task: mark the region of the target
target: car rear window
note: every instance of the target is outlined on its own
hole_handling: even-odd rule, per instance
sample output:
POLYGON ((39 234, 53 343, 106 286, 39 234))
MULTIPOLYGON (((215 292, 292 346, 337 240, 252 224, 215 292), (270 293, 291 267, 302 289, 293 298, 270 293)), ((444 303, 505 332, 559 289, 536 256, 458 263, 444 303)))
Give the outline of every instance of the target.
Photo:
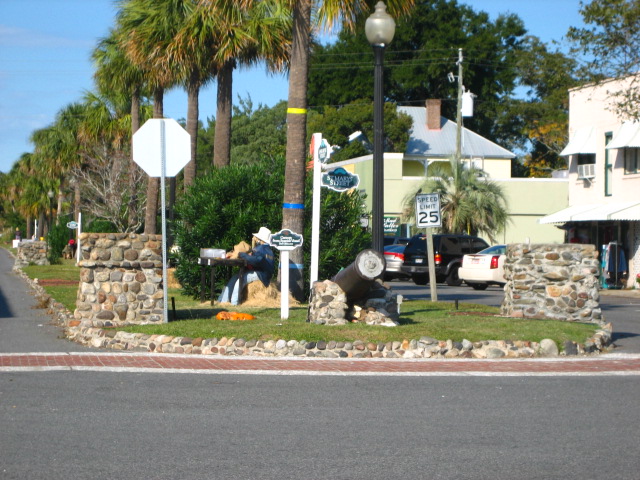
POLYGON ((481 250, 486 249, 488 246, 484 241, 478 238, 474 238, 472 241, 472 250, 473 252, 477 252, 481 250))

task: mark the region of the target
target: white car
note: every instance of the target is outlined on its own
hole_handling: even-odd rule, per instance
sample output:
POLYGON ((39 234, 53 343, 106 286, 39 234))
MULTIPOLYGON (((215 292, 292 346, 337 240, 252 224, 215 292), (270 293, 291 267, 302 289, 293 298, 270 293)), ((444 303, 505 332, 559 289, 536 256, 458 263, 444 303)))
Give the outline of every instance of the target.
POLYGON ((485 290, 490 284, 503 285, 507 282, 504 277, 504 264, 506 256, 506 245, 496 245, 485 249, 475 254, 467 254, 463 256, 462 265, 458 271, 459 278, 463 280, 470 286, 476 290, 485 290))

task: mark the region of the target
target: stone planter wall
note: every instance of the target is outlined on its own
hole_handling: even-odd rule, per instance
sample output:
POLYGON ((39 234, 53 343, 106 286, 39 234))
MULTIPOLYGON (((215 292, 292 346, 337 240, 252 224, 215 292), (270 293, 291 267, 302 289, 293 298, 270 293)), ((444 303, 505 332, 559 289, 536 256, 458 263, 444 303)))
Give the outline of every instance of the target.
POLYGON ((399 297, 390 290, 386 288, 378 281, 374 282, 367 294, 361 299, 350 304, 347 299, 346 293, 341 289, 339 285, 329 280, 321 282, 314 282, 309 303, 309 309, 308 322, 324 325, 343 325, 351 321, 365 323, 369 325, 397 326, 399 317, 397 301, 399 297))
MULTIPOLYGON (((442 341, 427 337, 417 339, 380 343, 358 341, 350 342, 323 341, 271 340, 267 341, 236 338, 200 338, 176 337, 165 335, 149 335, 92 327, 66 327, 66 333, 69 338, 79 343, 97 348, 161 353, 211 355, 277 357, 361 358, 445 359, 450 358, 487 359, 510 358, 555 357, 560 354, 559 346, 550 339, 544 339, 540 343, 523 341, 491 341, 471 342, 467 340, 456 342, 450 340, 442 341)), ((569 356, 592 354, 607 350, 611 344, 611 325, 605 325, 583 344, 568 341, 564 343, 562 354, 569 356)))
POLYGON ((599 305, 598 274, 598 252, 594 245, 570 244, 509 244, 507 250, 506 259, 504 267, 506 280, 505 297, 501 306, 501 312, 504 316, 527 318, 548 318, 560 320, 599 323, 603 321, 601 309, 599 305))
POLYGON ((44 241, 38 241, 26 240, 20 242, 17 249, 17 253, 16 266, 20 267, 23 266, 27 266, 31 264, 38 265, 49 265, 50 263, 47 257, 48 253, 48 244, 44 241))
POLYGON ((80 239, 82 260, 77 264, 81 267, 79 288, 74 318, 83 325, 92 326, 110 326, 130 323, 139 324, 163 322, 163 290, 161 236, 155 235, 82 233, 80 239))
MULTIPOLYGON (((554 357, 560 353, 558 346, 552 340, 546 339, 540 342, 516 341, 490 341, 472 342, 465 340, 459 342, 437 340, 429 337, 383 343, 364 342, 360 341, 348 342, 323 341, 313 342, 291 340, 263 341, 238 338, 193 338, 121 332, 114 329, 83 325, 61 304, 51 299, 37 282, 30 278, 16 265, 13 270, 28 283, 38 297, 47 301, 50 313, 56 317, 58 323, 65 327, 65 334, 69 339, 85 345, 97 348, 159 353, 242 356, 292 357, 347 358, 472 358, 487 359, 503 358, 554 357)), ((611 347, 612 329, 611 324, 605 324, 582 344, 566 341, 563 346, 562 354, 569 356, 591 354, 608 351, 611 347)))

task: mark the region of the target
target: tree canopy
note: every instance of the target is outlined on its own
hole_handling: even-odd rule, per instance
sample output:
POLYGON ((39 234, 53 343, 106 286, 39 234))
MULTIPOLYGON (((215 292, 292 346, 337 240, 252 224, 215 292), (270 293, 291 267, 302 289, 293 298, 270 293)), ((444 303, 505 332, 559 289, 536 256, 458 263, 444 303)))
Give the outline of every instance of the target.
MULTIPOLYGON (((489 139, 509 145, 513 135, 510 123, 502 121, 502 102, 511 95, 516 85, 517 76, 515 66, 526 30, 521 19, 511 14, 498 17, 492 22, 486 12, 478 12, 453 0, 423 0, 414 7, 410 15, 397 20, 396 34, 385 52, 384 92, 386 100, 403 105, 424 105, 427 99, 441 99, 443 116, 455 119, 457 100, 457 83, 448 81, 448 73, 457 71, 458 49, 463 48, 465 68, 463 82, 466 89, 477 95, 475 116, 464 121, 466 126, 489 139)), ((327 105, 341 106, 362 98, 373 100, 373 52, 364 35, 364 28, 357 28, 358 33, 341 32, 336 43, 326 46, 315 46, 310 67, 309 90, 311 106, 327 105)))
POLYGON ((617 113, 626 117, 636 119, 640 118, 638 107, 640 100, 640 78, 637 74, 640 70, 640 0, 592 0, 587 3, 581 2, 581 12, 586 28, 571 27, 567 36, 574 42, 574 53, 584 55, 586 75, 596 81, 608 78, 619 78, 633 75, 630 87, 622 91, 612 93, 617 113))

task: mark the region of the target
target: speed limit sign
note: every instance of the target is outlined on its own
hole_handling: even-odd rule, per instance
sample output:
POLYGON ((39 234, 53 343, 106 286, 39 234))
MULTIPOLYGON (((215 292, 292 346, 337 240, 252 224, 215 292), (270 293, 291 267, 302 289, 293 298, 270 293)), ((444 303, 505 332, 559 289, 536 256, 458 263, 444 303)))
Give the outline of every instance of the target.
POLYGON ((418 228, 441 227, 442 223, 440 207, 440 195, 436 193, 432 193, 428 194, 420 194, 416 195, 416 225, 418 228))

